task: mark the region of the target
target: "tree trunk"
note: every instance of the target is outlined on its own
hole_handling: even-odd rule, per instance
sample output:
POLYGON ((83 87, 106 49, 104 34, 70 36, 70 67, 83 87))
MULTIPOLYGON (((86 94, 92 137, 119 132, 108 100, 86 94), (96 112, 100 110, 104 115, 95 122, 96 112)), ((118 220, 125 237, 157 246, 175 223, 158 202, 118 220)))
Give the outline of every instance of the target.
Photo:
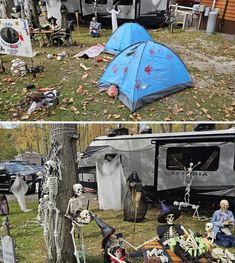
POLYGON ((39 21, 39 19, 37 9, 36 4, 34 0, 30 0, 30 3, 32 15, 33 24, 34 28, 38 28, 40 24, 39 21))
POLYGON ((13 12, 12 9, 14 6, 14 0, 7 0, 6 3, 7 1, 6 9, 7 17, 10 18, 11 18, 11 13, 13 12))
MULTIPOLYGON (((52 248, 52 259, 48 258, 46 262, 51 263, 64 263, 66 262, 71 263, 76 262, 73 252, 73 246, 72 239, 70 234, 71 226, 71 221, 64 216, 66 212, 67 207, 69 200, 73 195, 73 186, 77 181, 77 173, 76 152, 77 141, 71 138, 72 135, 77 133, 77 124, 50 124, 50 137, 56 141, 63 148, 57 153, 61 163, 61 169, 62 179, 59 183, 58 192, 56 200, 56 206, 59 211, 58 232, 58 236, 61 248, 61 260, 57 260, 56 246, 55 244, 54 231, 49 232, 52 248)), ((52 219, 51 229, 55 229, 55 223, 52 219)))

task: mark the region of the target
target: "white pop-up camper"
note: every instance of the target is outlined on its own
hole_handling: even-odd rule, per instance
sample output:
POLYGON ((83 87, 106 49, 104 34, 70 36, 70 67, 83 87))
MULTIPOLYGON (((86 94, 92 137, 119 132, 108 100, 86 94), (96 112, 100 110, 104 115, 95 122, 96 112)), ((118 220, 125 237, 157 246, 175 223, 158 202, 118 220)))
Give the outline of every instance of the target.
POLYGON ((99 17, 107 20, 110 19, 110 14, 106 11, 112 9, 114 3, 118 3, 118 8, 120 11, 117 16, 118 20, 131 21, 129 20, 140 21, 146 20, 149 23, 158 23, 159 19, 163 17, 168 7, 169 0, 95 0, 79 0, 80 9, 80 13, 83 18, 89 17, 90 16, 97 12, 99 17))
POLYGON ((98 137, 92 142, 84 153, 80 164, 79 173, 79 178, 82 184, 89 187, 96 187, 96 164, 105 161, 109 162, 117 156, 120 156, 120 160, 123 170, 125 178, 133 171, 137 171, 147 192, 151 192, 153 196, 157 198, 160 193, 167 192, 183 192, 185 188, 184 181, 187 169, 191 163, 198 164, 193 171, 193 178, 191 187, 192 192, 201 193, 207 193, 213 191, 221 193, 221 191, 228 193, 235 190, 235 127, 227 130, 218 130, 198 132, 149 134, 115 136, 113 137, 104 136, 98 137))

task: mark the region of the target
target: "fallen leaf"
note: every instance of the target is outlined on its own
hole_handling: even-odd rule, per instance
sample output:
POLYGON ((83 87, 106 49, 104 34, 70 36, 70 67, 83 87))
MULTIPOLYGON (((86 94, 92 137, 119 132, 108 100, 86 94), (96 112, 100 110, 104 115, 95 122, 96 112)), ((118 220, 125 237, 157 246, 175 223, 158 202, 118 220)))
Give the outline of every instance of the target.
POLYGON ((204 108, 200 109, 206 114, 208 113, 208 110, 204 108))
POLYGON ((71 106, 70 109, 71 111, 76 112, 79 110, 74 106, 71 106))
POLYGON ((211 120, 213 120, 213 119, 209 114, 205 116, 207 117, 207 118, 211 120))
POLYGON ((113 115, 114 119, 119 119, 121 116, 122 115, 116 114, 113 115))
POLYGON ((82 80, 86 79, 89 75, 87 73, 85 74, 81 77, 82 80))

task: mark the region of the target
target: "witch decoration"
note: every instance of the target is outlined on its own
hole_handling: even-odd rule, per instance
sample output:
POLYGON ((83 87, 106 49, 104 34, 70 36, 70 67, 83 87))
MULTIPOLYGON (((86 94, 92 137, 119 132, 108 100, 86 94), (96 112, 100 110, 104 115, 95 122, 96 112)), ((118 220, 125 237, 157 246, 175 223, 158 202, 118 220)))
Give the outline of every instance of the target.
POLYGON ((137 222, 143 221, 147 212, 148 207, 144 197, 143 188, 143 186, 139 176, 136 171, 133 171, 129 176, 127 180, 127 192, 124 201, 124 220, 128 221, 137 222))

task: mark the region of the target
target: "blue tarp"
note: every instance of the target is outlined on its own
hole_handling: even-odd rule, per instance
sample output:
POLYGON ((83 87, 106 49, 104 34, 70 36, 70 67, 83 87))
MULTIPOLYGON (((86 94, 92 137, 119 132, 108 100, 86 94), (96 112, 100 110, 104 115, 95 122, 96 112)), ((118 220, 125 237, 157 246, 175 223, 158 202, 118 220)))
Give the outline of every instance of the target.
POLYGON ((145 28, 140 25, 137 23, 126 23, 122 25, 111 35, 105 47, 104 52, 116 55, 128 47, 132 45, 140 42, 151 41, 152 39, 151 37, 145 29, 145 28))
POLYGON ((119 95, 118 97, 132 112, 139 108, 144 104, 149 103, 160 98, 192 86, 192 81, 188 72, 182 60, 169 48, 159 43, 148 41, 149 42, 138 43, 127 48, 121 53, 109 64, 99 82, 99 87, 107 87, 114 84, 119 88, 119 95))

